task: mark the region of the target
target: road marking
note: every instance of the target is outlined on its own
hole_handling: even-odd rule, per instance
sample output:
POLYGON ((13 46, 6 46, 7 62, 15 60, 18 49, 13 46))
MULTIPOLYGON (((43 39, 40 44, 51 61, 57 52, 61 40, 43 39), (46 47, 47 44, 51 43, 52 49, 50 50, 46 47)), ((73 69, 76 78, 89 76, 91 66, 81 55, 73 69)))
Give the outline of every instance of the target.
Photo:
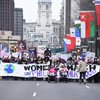
POLYGON ((37 86, 39 86, 39 83, 37 83, 37 86))
POLYGON ((36 96, 36 92, 34 92, 33 94, 34 98, 36 96))
POLYGON ((90 87, 86 85, 86 88, 90 89, 90 87))

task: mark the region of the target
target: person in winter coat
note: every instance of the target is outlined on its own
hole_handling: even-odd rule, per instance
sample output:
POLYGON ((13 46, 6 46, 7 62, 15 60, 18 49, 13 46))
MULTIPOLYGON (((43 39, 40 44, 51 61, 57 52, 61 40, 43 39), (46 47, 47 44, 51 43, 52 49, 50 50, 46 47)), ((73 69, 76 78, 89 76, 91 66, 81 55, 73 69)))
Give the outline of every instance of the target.
POLYGON ((80 58, 80 61, 78 63, 79 67, 78 65, 78 71, 80 74, 79 82, 81 83, 82 82, 82 78, 83 76, 83 81, 85 85, 86 83, 86 79, 85 75, 86 77, 87 68, 87 64, 85 60, 85 58, 80 58))

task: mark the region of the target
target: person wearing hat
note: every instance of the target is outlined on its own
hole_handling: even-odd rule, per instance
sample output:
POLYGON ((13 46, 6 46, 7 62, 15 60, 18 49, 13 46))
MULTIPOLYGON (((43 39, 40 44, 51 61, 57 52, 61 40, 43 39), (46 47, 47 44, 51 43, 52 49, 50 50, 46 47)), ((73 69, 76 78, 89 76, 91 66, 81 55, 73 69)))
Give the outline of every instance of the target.
POLYGON ((78 71, 80 74, 79 82, 81 83, 82 82, 82 78, 83 76, 83 81, 85 85, 86 83, 86 76, 85 78, 87 69, 87 64, 85 60, 85 58, 81 58, 80 56, 80 61, 78 63, 79 67, 78 65, 78 71))

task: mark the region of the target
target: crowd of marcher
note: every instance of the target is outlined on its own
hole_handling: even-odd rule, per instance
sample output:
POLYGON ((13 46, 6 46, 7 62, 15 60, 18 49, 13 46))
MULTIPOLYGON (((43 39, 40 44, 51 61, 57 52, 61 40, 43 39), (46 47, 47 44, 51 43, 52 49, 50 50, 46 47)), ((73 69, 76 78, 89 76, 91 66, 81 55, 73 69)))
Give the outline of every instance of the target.
MULTIPOLYGON (((74 70, 75 72, 76 68, 80 73, 80 81, 83 76, 85 80, 85 78, 86 68, 85 68, 87 64, 91 64, 89 65, 94 64, 99 64, 100 66, 100 59, 95 58, 93 59, 84 59, 84 61, 82 57, 81 56, 82 59, 74 57, 69 57, 67 60, 67 61, 61 58, 55 59, 50 58, 52 57, 48 57, 42 58, 38 56, 39 57, 21 57, 23 58, 11 56, 9 57, 3 57, 1 60, 3 61, 1 62, 10 63, 25 64, 29 64, 33 63, 38 64, 48 64, 50 68, 51 67, 53 66, 54 67, 58 67, 63 64, 64 65, 69 69, 67 70, 74 70), (80 67, 84 67, 82 72, 81 68, 82 70, 82 68, 80 67), (80 68, 78 68, 79 65, 80 68)), ((81 84, 81 81, 80 82, 81 84)))
MULTIPOLYGON (((53 59, 49 57, 42 58, 38 56, 39 57, 21 57, 21 59, 18 55, 18 57, 11 56, 9 57, 8 55, 7 57, 3 57, 0 59, 4 62, 14 63, 23 64, 36 63, 38 64, 47 63, 48 61, 51 62, 50 65, 52 63, 56 65, 57 64, 61 63, 65 63, 71 66, 75 64, 76 65, 77 65, 79 60, 81 59, 79 57, 78 59, 75 57, 71 57, 66 60, 63 59, 59 57, 58 59, 53 59)), ((96 64, 100 65, 100 58, 96 59, 98 58, 90 59, 91 58, 87 59, 87 64, 96 64)))

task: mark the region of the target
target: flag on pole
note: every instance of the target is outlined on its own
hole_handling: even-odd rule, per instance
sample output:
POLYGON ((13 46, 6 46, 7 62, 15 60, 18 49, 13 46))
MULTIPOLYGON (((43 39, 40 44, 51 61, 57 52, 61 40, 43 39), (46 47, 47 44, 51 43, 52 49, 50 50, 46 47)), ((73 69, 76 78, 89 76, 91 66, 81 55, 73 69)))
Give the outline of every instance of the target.
POLYGON ((83 22, 85 22, 85 32, 86 30, 85 34, 85 38, 89 38, 90 36, 90 30, 89 26, 90 28, 89 17, 87 11, 84 11, 80 12, 80 20, 83 22))
POLYGON ((76 46, 76 38, 75 31, 75 27, 71 27, 70 29, 71 41, 71 46, 73 47, 70 47, 74 50, 76 46))
POLYGON ((81 28, 81 34, 82 38, 93 38, 95 33, 95 20, 93 19, 95 19, 94 15, 94 11, 84 11, 80 12, 81 28), (83 24, 83 22, 84 22, 84 23, 83 24), (83 31, 83 29, 84 29, 84 30, 83 31))
POLYGON ((69 34, 66 35, 67 43, 67 52, 70 52, 74 50, 74 48, 73 50, 74 46, 72 42, 73 42, 72 39, 71 35, 69 34))
POLYGON ((76 41, 76 46, 80 46, 81 44, 80 32, 78 28, 76 27, 75 28, 76 41))
POLYGON ((76 27, 72 27, 74 28, 70 28, 70 34, 72 38, 72 42, 73 46, 80 46, 81 42, 80 33, 78 28, 76 27))
POLYGON ((96 25, 95 27, 95 22, 90 22, 90 27, 91 25, 90 32, 90 38, 93 38, 95 35, 96 25))
POLYGON ((64 52, 70 52, 71 50, 70 51, 71 45, 70 47, 71 43, 71 36, 69 34, 65 36, 67 37, 64 38, 64 52))
POLYGON ((81 26, 75 26, 75 35, 76 37, 80 37, 80 29, 82 28, 78 28, 81 26))
POLYGON ((70 33, 71 37, 75 37, 75 27, 71 27, 70 29, 70 33))
POLYGON ((97 26, 100 26, 100 0, 95 0, 95 4, 96 16, 97 22, 97 26))
POLYGON ((76 37, 76 46, 80 46, 81 44, 81 38, 80 37, 76 37))
POLYGON ((86 27, 85 24, 86 26, 85 22, 81 22, 81 38, 86 38, 86 27))
POLYGON ((64 52, 67 52, 67 40, 68 39, 64 38, 64 52))
POLYGON ((80 20, 76 20, 74 21, 75 25, 75 31, 76 37, 80 37, 81 33, 81 21, 80 20))
POLYGON ((90 38, 93 38, 94 37, 96 28, 95 23, 95 12, 93 11, 92 10, 89 14, 90 26, 90 38))
POLYGON ((76 42, 76 46, 80 46, 81 44, 81 21, 80 20, 76 20, 74 21, 75 25, 75 30, 76 42))

